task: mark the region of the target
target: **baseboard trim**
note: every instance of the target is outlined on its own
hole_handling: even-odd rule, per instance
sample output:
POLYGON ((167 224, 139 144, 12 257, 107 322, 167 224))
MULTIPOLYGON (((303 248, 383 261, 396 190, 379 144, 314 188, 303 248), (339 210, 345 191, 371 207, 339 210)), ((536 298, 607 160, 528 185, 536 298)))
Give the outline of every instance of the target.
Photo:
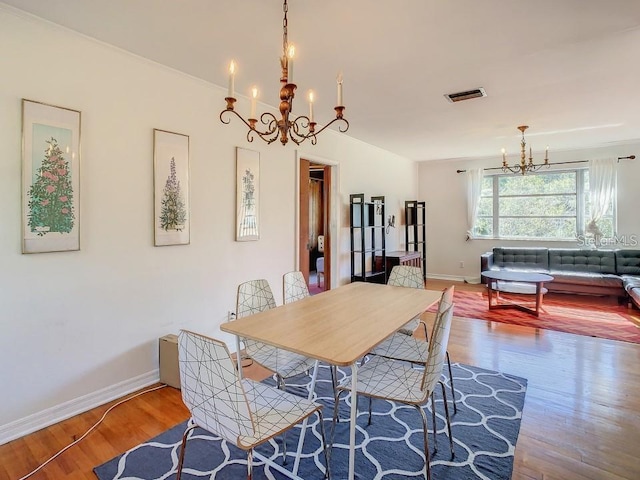
POLYGON ((159 382, 159 368, 146 373, 118 383, 80 397, 62 403, 4 425, 0 425, 0 445, 4 444, 16 439, 74 416, 109 402, 145 387, 159 382))
POLYGON ((427 274, 427 279, 443 280, 452 281, 457 281, 462 282, 466 279, 464 278, 466 277, 441 274, 427 274))

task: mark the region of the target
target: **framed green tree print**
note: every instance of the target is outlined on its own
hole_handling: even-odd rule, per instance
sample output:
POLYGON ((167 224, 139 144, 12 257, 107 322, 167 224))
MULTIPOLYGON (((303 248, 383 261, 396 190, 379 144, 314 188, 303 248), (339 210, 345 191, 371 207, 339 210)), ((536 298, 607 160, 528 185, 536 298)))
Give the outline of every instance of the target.
POLYGON ((189 178, 189 136, 162 130, 154 129, 154 238, 155 246, 159 246, 189 244, 190 240, 189 178))
POLYGON ((80 250, 80 199, 79 182, 81 113, 78 111, 23 99, 22 104, 23 121, 22 142, 22 214, 23 234, 22 253, 38 253, 80 250))
POLYGON ((257 241, 259 238, 259 231, 260 223, 259 219, 260 207, 260 156, 259 152, 245 149, 240 147, 236 147, 236 241, 257 241))

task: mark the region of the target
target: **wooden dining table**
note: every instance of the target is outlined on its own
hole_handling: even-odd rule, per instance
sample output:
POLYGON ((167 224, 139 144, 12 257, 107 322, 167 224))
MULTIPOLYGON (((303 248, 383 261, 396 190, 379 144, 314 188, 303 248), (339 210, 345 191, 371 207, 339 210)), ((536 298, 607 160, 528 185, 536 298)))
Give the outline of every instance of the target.
MULTIPOLYGON (((350 438, 348 479, 353 480, 355 469, 355 442, 357 407, 356 389, 357 383, 357 362, 379 344, 416 316, 421 314, 440 299, 442 292, 362 282, 355 282, 340 287, 256 314, 222 324, 220 329, 239 338, 248 338, 334 365, 351 367, 352 396, 350 422, 350 438)), ((332 472, 338 479, 341 472, 332 472)))

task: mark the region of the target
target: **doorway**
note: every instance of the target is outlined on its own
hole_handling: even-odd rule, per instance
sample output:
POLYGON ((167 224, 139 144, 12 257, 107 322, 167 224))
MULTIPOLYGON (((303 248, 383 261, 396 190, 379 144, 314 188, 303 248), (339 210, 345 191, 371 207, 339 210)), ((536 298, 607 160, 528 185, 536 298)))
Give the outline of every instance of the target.
POLYGON ((299 270, 304 274, 311 295, 320 293, 331 288, 331 199, 332 169, 331 165, 318 163, 301 158, 299 168, 300 175, 299 182, 299 270))

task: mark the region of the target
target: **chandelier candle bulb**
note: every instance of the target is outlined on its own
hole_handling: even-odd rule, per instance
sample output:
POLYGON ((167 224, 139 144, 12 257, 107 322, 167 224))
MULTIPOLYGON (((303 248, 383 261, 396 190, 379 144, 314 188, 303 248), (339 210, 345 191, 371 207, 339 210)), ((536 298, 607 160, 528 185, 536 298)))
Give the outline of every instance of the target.
POLYGON ((234 95, 234 87, 235 67, 235 63, 233 60, 230 63, 229 68, 229 72, 228 93, 228 97, 233 99, 234 95))
POLYGON ((314 113, 313 109, 314 95, 313 91, 310 90, 308 95, 309 103, 309 120, 310 122, 314 122, 314 113))
POLYGON ((342 89, 343 78, 341 72, 337 77, 337 106, 343 106, 342 89))
POLYGON ((288 49, 287 56, 287 80, 289 84, 293 83, 293 59, 295 55, 295 47, 291 44, 288 49))
POLYGON ((258 89, 254 86, 252 89, 251 106, 250 115, 249 119, 255 119, 256 117, 256 101, 258 93, 258 89))

